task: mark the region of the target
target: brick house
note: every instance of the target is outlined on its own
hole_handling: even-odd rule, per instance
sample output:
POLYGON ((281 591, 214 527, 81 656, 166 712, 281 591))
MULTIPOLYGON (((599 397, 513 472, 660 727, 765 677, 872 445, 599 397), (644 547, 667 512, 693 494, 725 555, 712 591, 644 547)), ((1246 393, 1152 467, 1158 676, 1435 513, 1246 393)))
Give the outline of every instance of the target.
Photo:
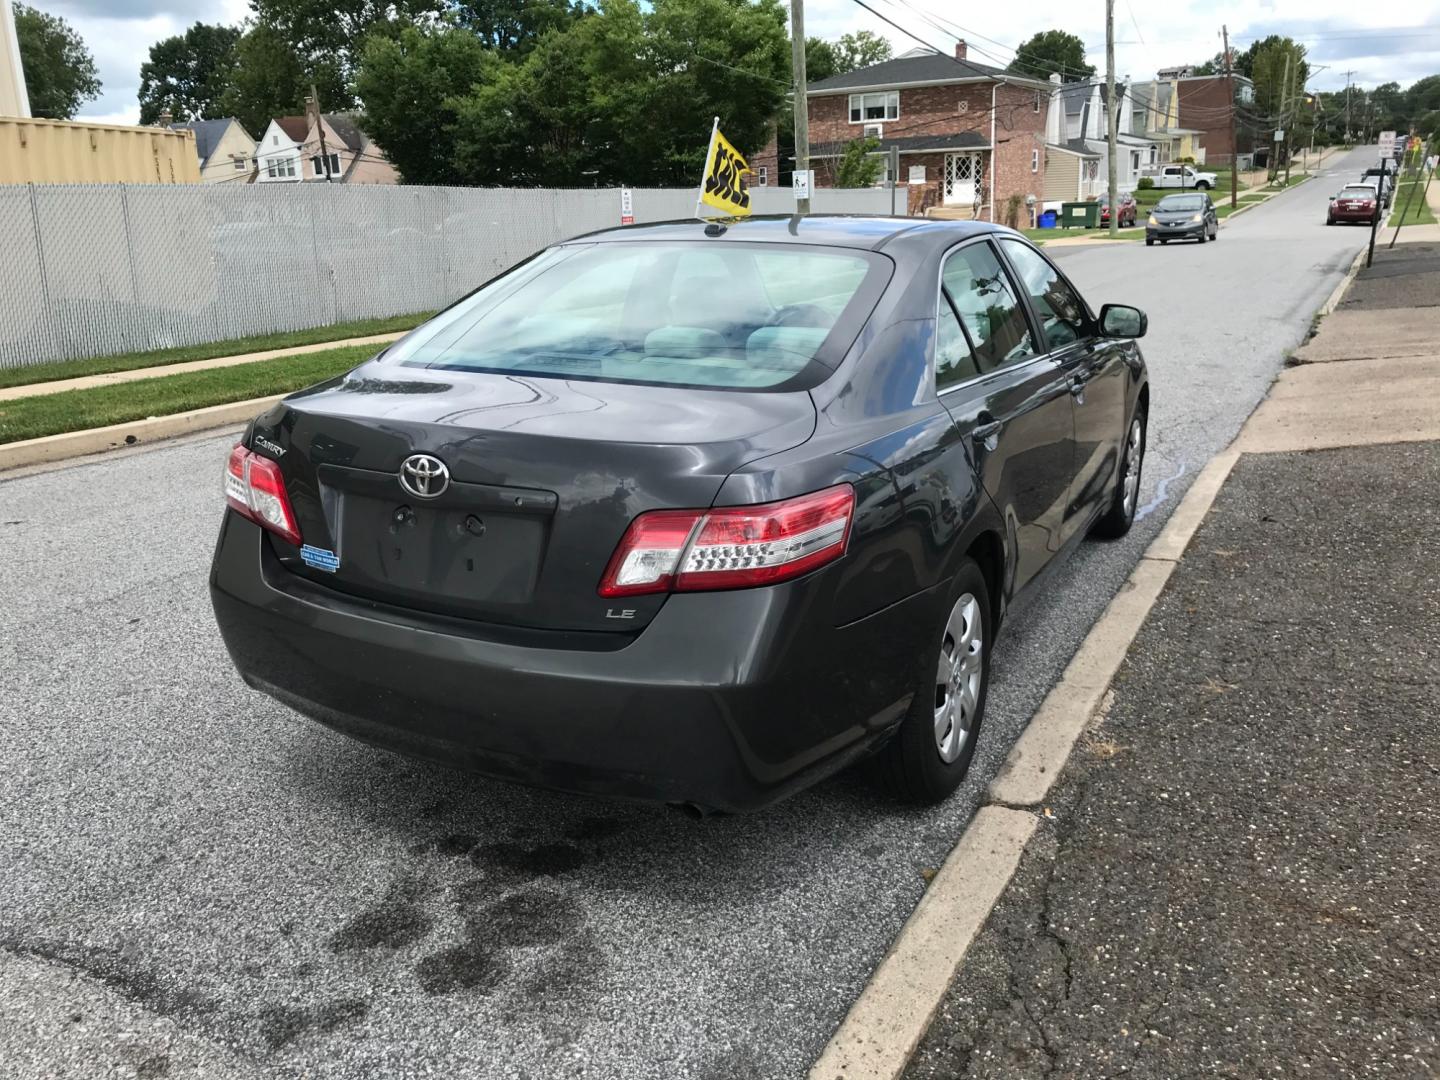
MULTIPOLYGON (((897 148, 908 214, 930 213, 1006 222, 1013 212, 1018 224, 1025 225, 1042 196, 1046 119, 1051 88, 1048 82, 1012 75, 1000 69, 968 61, 963 40, 952 56, 921 48, 890 60, 810 84, 807 89, 811 162, 817 186, 833 186, 838 162, 849 142, 868 135, 879 140, 878 155, 897 148)), ((774 139, 751 159, 755 183, 773 183, 781 171, 774 139)))
MULTIPOLYGON (((1206 163, 1210 165, 1227 165, 1233 162, 1237 149, 1231 142, 1230 115, 1232 104, 1226 75, 1181 75, 1173 80, 1178 106, 1178 124, 1185 128, 1200 132, 1199 140, 1205 148, 1206 163)), ((1234 75, 1234 107, 1242 107, 1237 127, 1238 154, 1253 154, 1256 148, 1255 128, 1245 119, 1243 107, 1254 102, 1254 88, 1251 80, 1239 75, 1234 75)))

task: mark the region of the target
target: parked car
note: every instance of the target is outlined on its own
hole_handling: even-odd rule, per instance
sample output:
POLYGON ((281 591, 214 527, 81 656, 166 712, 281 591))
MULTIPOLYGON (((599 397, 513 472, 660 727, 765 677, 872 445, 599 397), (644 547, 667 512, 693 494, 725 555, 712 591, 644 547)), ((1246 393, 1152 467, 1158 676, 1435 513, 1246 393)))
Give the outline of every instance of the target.
POLYGON ((1392 203, 1395 184, 1395 171, 1387 168, 1375 167, 1366 170, 1361 177, 1362 182, 1369 183, 1377 187, 1380 193, 1383 208, 1388 209, 1392 203))
POLYGON ((346 375, 292 395, 252 422, 224 469, 226 505, 209 585, 224 643, 246 682, 316 720, 370 743, 529 784, 729 811, 761 807, 873 752, 904 797, 930 803, 949 795, 965 775, 982 726, 995 635, 1016 598, 1087 535, 1122 536, 1135 516, 1150 403, 1139 309, 1108 304, 1096 315, 1058 268, 1017 232, 985 223, 781 216, 731 224, 673 223, 615 229, 558 244, 498 277, 346 375))
POLYGON ((1379 198, 1376 188, 1373 183, 1349 184, 1330 199, 1326 224, 1334 226, 1338 222, 1360 222, 1366 224, 1373 223, 1380 211, 1378 206, 1379 198))
MULTIPOLYGON (((1134 227, 1137 221, 1138 209, 1135 197, 1129 193, 1120 193, 1119 198, 1119 209, 1118 226, 1123 227, 1134 227)), ((1096 199, 1100 206, 1100 221, 1102 225, 1108 226, 1110 218, 1110 211, 1108 193, 1103 193, 1096 199)))
POLYGON ((1151 175, 1155 188, 1180 188, 1200 190, 1208 190, 1215 186, 1218 174, 1207 172, 1199 172, 1189 165, 1163 165, 1151 175))
POLYGON ((1158 240, 1162 245, 1174 239, 1197 239, 1200 243, 1218 239, 1218 219, 1213 202, 1207 193, 1167 195, 1158 202, 1147 219, 1146 244, 1151 247, 1158 240))

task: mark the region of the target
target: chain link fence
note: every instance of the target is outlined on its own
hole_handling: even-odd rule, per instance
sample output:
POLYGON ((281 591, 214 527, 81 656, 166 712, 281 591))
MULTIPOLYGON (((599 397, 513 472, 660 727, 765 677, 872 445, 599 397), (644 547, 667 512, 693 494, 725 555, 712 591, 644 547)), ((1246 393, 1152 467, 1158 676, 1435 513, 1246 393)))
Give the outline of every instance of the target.
MULTIPOLYGON (((621 200, 619 190, 491 189, 294 184, 224 185, 0 185, 0 367, 181 346, 438 308, 541 248, 562 239, 619 224, 621 200)), ((695 189, 635 189, 632 204, 637 223, 694 217, 695 189)), ((811 206, 819 213, 887 214, 891 195, 882 189, 816 189, 811 206)), ((759 188, 752 191, 756 213, 792 213, 794 200, 789 188, 759 188)))

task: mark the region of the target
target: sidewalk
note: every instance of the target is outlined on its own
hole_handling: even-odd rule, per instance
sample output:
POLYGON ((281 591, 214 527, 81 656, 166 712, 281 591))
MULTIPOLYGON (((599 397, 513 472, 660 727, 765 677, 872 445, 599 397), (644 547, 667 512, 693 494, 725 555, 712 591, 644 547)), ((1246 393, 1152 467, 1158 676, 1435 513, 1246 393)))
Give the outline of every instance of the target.
POLYGON ((908 1080, 950 1078, 1360 1076, 1433 1077, 1440 1074, 1440 624, 1440 357, 1433 343, 1440 258, 1417 245, 1380 253, 1248 424, 1237 444, 1238 462, 1160 596, 1053 791, 1012 881, 967 954, 906 1072, 908 1080), (1357 359, 1349 313, 1378 317, 1370 347, 1357 359))

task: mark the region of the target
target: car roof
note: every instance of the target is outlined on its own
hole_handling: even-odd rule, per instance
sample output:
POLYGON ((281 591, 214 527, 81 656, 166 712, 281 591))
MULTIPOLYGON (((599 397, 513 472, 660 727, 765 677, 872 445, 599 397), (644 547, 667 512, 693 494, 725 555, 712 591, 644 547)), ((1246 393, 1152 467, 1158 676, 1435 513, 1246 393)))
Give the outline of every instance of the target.
MULTIPOLYGON (((1011 231, 987 222, 934 220, 914 218, 849 215, 766 215, 745 218, 725 225, 721 238, 727 241, 816 245, 878 250, 902 234, 908 238, 932 234, 952 242, 969 236, 1011 231)), ((716 239, 705 232, 712 223, 691 219, 612 228, 572 238, 564 243, 662 241, 716 239)))

